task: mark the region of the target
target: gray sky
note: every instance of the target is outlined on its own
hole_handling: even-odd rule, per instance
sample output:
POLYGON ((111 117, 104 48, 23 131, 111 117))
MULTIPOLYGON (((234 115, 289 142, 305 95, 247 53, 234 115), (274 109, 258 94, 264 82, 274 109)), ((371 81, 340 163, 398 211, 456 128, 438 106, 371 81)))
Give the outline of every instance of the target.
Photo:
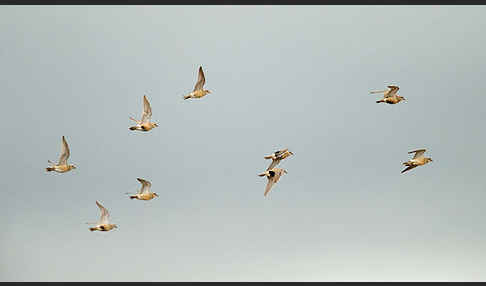
POLYGON ((485 39, 486 6, 39 6, 1 6, 0 11, 0 75, 1 113, 3 118, 1 148, 4 199, 0 200, 0 281, 420 281, 486 281, 486 231, 482 212, 486 195, 482 162, 486 154, 484 76, 486 70, 485 39), (287 146, 295 155, 279 164, 288 171, 264 199, 265 178, 256 176, 270 164, 262 156, 287 146), (129 132, 130 116, 140 117, 144 93, 148 96, 158 128, 148 133, 129 132), (79 168, 64 174, 46 173, 47 160, 58 160, 63 134, 72 150, 69 161, 79 168), (105 233, 89 231, 86 223, 100 219, 96 199, 106 206, 119 229, 105 233), (149 180, 160 197, 148 202, 129 200, 124 193, 139 189, 137 176, 149 180), (368 93, 394 83, 408 101, 393 105, 375 104, 380 95, 368 93), (412 157, 406 152, 423 147, 434 162, 400 175, 402 163, 412 157), (182 100, 182 96, 193 89, 199 64, 203 66, 210 95, 200 100, 182 100))

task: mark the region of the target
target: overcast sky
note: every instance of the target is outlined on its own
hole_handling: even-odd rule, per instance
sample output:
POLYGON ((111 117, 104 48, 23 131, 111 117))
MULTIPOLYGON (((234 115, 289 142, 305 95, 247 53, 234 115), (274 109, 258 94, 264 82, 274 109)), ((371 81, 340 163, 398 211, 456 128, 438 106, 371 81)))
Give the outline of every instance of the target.
POLYGON ((0 11, 0 64, 2 188, 4 196, 0 203, 0 281, 485 281, 486 277, 486 231, 484 220, 486 192, 484 178, 485 136, 486 8, 482 6, 49 6, 1 6, 0 11), (285 146, 295 154, 278 165, 288 171, 264 199, 265 178, 257 177, 270 163, 262 157, 285 146), (158 127, 147 133, 129 131, 129 116, 141 117, 143 94, 147 95, 158 127), (64 134, 72 152, 68 161, 79 168, 64 174, 46 173, 47 159, 58 161, 64 134), (90 232, 86 223, 98 221, 100 213, 94 201, 100 200, 119 228, 109 232, 90 232), (401 174, 408 151, 425 147, 433 162, 401 174), (149 180, 160 197, 150 201, 131 200, 124 193, 138 191, 137 176, 149 180), (382 95, 368 93, 391 84, 400 86, 399 94, 408 100, 395 105, 375 104, 382 95), (199 64, 204 68, 209 95, 199 100, 182 100, 195 86, 199 64))

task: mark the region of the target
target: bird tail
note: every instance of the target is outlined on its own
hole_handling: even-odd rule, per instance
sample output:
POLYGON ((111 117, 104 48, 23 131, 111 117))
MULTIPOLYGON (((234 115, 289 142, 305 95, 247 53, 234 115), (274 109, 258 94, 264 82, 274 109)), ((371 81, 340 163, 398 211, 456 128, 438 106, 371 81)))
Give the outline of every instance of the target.
POLYGON ((386 102, 382 99, 377 101, 375 102, 377 103, 386 102))
POLYGON ((130 130, 135 130, 138 128, 135 126, 133 126, 128 129, 130 130))
POLYGON ((53 171, 56 169, 53 167, 47 167, 46 170, 48 172, 53 171))
POLYGON ((190 95, 187 95, 183 96, 184 100, 191 98, 191 96, 190 95))
POLYGON ((90 231, 94 231, 98 228, 94 227, 90 227, 89 229, 90 231))

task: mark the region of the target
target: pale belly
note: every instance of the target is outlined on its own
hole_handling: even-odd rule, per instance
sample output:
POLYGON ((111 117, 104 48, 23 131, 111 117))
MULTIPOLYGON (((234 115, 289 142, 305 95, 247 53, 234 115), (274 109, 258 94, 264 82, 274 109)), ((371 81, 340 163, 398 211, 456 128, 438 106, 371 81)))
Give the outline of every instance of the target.
POLYGON ((199 91, 195 91, 193 95, 195 98, 200 98, 205 96, 206 94, 201 90, 199 91))
POLYGON ((152 194, 141 194, 143 195, 139 195, 139 199, 142 200, 150 200, 154 198, 154 195, 152 194))
POLYGON ((398 100, 396 98, 390 97, 392 98, 387 98, 386 97, 385 102, 390 104, 394 104, 398 103, 398 100))
POLYGON ((142 131, 148 131, 152 129, 153 128, 150 123, 148 123, 140 125, 142 131))
POLYGON ((105 225, 99 225, 98 228, 100 231, 108 231, 113 229, 114 227, 112 225, 108 225, 104 224, 105 225))
POLYGON ((59 166, 54 166, 55 169, 53 170, 59 173, 63 173, 69 171, 69 169, 70 171, 69 166, 65 165, 57 165, 59 166))

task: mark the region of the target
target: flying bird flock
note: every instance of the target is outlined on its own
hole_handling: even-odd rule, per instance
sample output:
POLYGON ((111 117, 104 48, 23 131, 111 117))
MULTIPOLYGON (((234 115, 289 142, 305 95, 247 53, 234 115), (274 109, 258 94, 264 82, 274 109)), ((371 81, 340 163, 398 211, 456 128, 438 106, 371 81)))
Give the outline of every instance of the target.
MULTIPOLYGON (((283 175, 288 173, 286 169, 276 168, 283 160, 293 155, 287 148, 273 152, 263 158, 267 160, 272 160, 270 164, 264 172, 258 174, 258 176, 267 178, 267 183, 264 190, 264 197, 266 197, 272 188, 280 179, 283 175)), ((137 124, 128 128, 129 130, 147 132, 158 126, 157 123, 151 122, 152 110, 149 102, 145 94, 143 97, 143 109, 140 121, 130 116, 129 118, 137 124)), ((48 159, 48 163, 52 166, 46 168, 47 173, 53 171, 59 173, 64 173, 76 169, 76 166, 68 163, 67 161, 70 155, 70 150, 67 142, 64 136, 62 136, 61 154, 57 165, 48 159)), ((192 99, 200 99, 212 92, 203 88, 206 80, 201 65, 198 70, 198 77, 195 85, 193 91, 183 96, 183 100, 192 99)), ((422 166, 432 161, 432 159, 424 156, 426 149, 418 149, 407 153, 411 154, 414 153, 414 157, 408 161, 403 163, 407 168, 400 172, 403 173, 419 166, 422 166)), ((406 99, 397 94, 399 87, 394 85, 389 85, 388 90, 376 91, 371 91, 370 94, 383 93, 384 97, 375 103, 379 103, 396 104, 406 99)), ((96 200, 96 204, 102 213, 99 222, 93 227, 88 228, 91 231, 109 231, 117 228, 117 224, 109 224, 109 213, 107 209, 96 200)), ((151 191, 151 182, 141 178, 137 178, 141 185, 141 187, 137 193, 129 196, 130 199, 134 199, 147 201, 159 196, 157 193, 151 191)))

